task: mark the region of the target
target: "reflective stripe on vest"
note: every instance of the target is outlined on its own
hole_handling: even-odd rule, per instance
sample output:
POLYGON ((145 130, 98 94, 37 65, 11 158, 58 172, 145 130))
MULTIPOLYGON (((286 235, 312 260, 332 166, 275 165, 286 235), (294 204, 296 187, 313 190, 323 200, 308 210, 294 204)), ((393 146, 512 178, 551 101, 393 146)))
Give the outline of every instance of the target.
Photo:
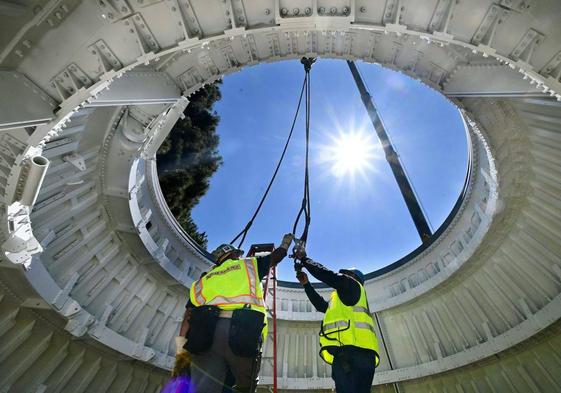
POLYGON ((256 306, 260 307, 264 304, 257 298, 252 296, 242 295, 241 296, 229 297, 220 296, 216 296, 210 301, 205 303, 205 305, 211 305, 220 307, 220 306, 236 304, 243 304, 241 305, 247 304, 256 306))
POLYGON ((363 329, 367 329, 374 333, 375 335, 375 330, 374 326, 370 325, 369 323, 357 322, 356 321, 355 326, 356 328, 363 329))
POLYGON ((248 275, 248 279, 250 284, 250 295, 254 297, 256 297, 256 290, 258 279, 258 275, 256 269, 256 267, 253 262, 251 258, 245 258, 244 261, 246 269, 248 275))
POLYGON ((350 322, 350 321, 335 321, 335 322, 323 325, 323 329, 325 333, 326 331, 334 329, 340 330, 349 328, 350 322))
POLYGON ((377 337, 376 337, 374 321, 369 310, 365 290, 361 284, 361 293, 360 298, 355 306, 345 306, 340 300, 336 291, 332 293, 328 309, 325 315, 320 333, 320 357, 329 364, 333 364, 333 356, 330 352, 330 348, 345 346, 352 346, 372 350, 376 353, 375 358, 376 367, 379 362, 377 337))
MULTIPOLYGON (((350 321, 346 321, 337 321, 327 324, 323 325, 324 333, 329 335, 331 333, 336 333, 334 332, 328 332, 333 329, 337 329, 336 332, 350 328, 350 321)), ((367 329, 375 333, 375 327, 365 322, 355 322, 354 327, 358 329, 367 329)))
POLYGON ((197 301, 201 305, 206 303, 206 300, 202 294, 203 288, 202 280, 198 280, 198 281, 194 283, 194 294, 197 301))

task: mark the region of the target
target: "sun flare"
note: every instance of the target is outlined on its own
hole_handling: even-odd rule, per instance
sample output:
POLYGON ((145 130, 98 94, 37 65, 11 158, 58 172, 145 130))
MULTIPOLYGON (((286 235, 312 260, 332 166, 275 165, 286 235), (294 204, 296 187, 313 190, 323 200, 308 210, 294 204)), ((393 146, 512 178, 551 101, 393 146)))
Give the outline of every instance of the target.
POLYGON ((341 133, 336 137, 332 138, 332 143, 326 147, 326 159, 330 162, 332 174, 337 177, 349 176, 353 176, 358 173, 364 175, 366 171, 373 169, 373 161, 376 155, 376 147, 373 136, 365 133, 355 131, 353 132, 341 133))

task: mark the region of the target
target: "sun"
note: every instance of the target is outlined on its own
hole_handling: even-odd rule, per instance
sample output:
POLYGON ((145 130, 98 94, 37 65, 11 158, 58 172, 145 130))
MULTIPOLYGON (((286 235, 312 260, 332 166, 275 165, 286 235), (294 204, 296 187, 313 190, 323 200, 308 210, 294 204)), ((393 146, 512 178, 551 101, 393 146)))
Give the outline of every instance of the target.
POLYGON ((354 176, 358 174, 365 175, 366 172, 373 169, 373 162, 376 158, 377 146, 372 135, 362 131, 340 132, 336 137, 332 137, 331 144, 325 147, 324 158, 330 163, 332 174, 337 177, 354 176))

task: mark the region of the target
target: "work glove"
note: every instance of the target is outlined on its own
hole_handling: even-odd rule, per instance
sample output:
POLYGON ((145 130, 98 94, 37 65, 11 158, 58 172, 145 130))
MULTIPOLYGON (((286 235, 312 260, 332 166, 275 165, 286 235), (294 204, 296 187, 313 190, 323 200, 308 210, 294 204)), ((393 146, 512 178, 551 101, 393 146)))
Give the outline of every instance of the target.
POLYGON ((175 337, 176 351, 176 358, 174 366, 172 370, 172 377, 177 377, 177 376, 186 374, 190 367, 191 363, 191 357, 189 353, 183 348, 186 342, 186 338, 181 336, 175 337))
POLYGON ((307 257, 307 256, 304 244, 297 243, 293 249, 293 253, 292 253, 291 257, 301 261, 304 261, 307 257))
POLYGON ((175 377, 188 374, 189 372, 192 361, 191 356, 187 351, 183 350, 183 352, 176 355, 174 367, 172 371, 171 377, 175 377))
POLYGON ((299 282, 303 285, 308 284, 309 282, 308 277, 306 273, 300 270, 296 274, 296 276, 299 282))
POLYGON ((187 351, 183 348, 186 343, 186 338, 181 336, 177 336, 176 338, 175 336, 176 351, 176 355, 178 355, 186 352, 187 351))
POLYGON ((284 249, 288 250, 294 238, 294 235, 290 233, 284 235, 280 245, 280 248, 284 248, 284 249))

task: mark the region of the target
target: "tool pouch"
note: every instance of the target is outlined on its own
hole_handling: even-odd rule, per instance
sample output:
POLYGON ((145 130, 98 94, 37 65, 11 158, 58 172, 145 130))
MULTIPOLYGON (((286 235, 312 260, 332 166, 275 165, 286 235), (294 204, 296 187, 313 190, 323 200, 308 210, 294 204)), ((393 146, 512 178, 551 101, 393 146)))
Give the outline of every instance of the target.
POLYGON ((260 352, 262 341, 262 332, 265 325, 263 313, 248 308, 240 309, 234 311, 231 320, 231 324, 229 338, 229 344, 232 351, 236 356, 243 357, 256 357, 260 352))
POLYGON ((207 351, 212 345, 217 322, 219 318, 220 310, 214 306, 200 306, 193 309, 191 314, 189 330, 186 337, 187 338, 187 342, 184 347, 187 351, 193 354, 197 354, 207 351))

